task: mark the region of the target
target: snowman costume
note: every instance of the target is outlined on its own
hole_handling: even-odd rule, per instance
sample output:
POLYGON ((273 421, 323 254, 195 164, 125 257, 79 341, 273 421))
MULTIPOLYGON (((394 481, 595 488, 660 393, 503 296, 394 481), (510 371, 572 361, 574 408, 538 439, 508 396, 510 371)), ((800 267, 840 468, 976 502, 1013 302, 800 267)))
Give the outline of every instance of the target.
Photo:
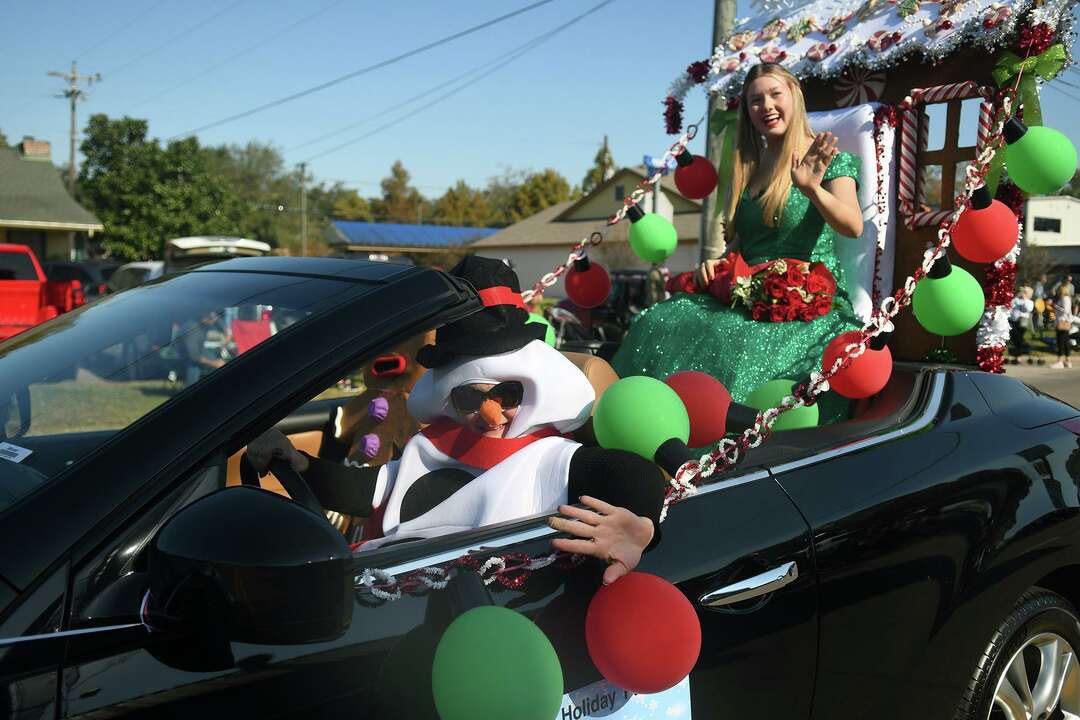
POLYGON ((414 419, 427 426, 407 443, 399 458, 381 467, 347 467, 313 458, 305 477, 325 508, 367 517, 364 550, 407 537, 431 537, 550 512, 585 493, 626 507, 657 522, 666 483, 657 465, 622 451, 587 447, 568 436, 588 421, 596 395, 589 380, 573 363, 541 340, 547 326, 530 322, 519 293, 516 275, 500 261, 469 256, 451 272, 476 284, 485 309, 438 330, 435 345, 420 349, 416 360, 430 368, 415 385, 406 405, 414 419), (510 380, 522 383, 521 401, 502 438, 489 437, 461 424, 450 397, 455 388, 479 384, 496 385, 510 380))

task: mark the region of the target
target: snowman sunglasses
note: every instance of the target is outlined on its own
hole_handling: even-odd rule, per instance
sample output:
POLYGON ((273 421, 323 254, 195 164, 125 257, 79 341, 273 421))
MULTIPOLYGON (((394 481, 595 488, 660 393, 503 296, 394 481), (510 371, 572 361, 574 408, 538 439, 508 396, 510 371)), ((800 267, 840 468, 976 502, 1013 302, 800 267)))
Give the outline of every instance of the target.
POLYGON ((470 384, 456 387, 451 390, 450 397, 451 403, 456 410, 461 413, 469 413, 478 411, 485 400, 492 399, 499 403, 503 409, 511 409, 521 406, 524 390, 522 382, 516 381, 507 381, 500 383, 485 391, 480 390, 470 384))

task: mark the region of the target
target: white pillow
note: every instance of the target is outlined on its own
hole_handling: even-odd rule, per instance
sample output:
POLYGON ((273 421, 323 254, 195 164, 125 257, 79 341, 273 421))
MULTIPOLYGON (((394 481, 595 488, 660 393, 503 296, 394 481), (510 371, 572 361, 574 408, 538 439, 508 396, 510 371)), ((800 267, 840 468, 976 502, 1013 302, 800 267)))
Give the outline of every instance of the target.
MULTIPOLYGON (((878 291, 880 298, 892 293, 896 222, 885 222, 884 237, 880 238, 875 223, 877 186, 873 120, 877 102, 846 108, 809 114, 811 125, 815 133, 829 131, 837 136, 839 149, 855 154, 861 161, 860 180, 858 195, 864 218, 864 231, 858 240, 838 236, 836 248, 855 313, 865 320, 873 310, 872 293, 876 246, 880 243, 883 248, 879 269, 878 291)), ((893 192, 895 167, 894 148, 894 130, 886 124, 884 134, 885 156, 883 160, 884 179, 887 197, 885 207, 886 218, 892 220, 894 216, 895 198, 893 192)))

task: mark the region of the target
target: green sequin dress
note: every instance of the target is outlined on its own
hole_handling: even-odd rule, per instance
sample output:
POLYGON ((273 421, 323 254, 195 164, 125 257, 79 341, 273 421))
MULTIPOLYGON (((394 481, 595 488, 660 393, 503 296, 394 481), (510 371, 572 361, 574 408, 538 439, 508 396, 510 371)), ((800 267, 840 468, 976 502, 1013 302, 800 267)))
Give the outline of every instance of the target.
MULTIPOLYGON (((825 345, 838 334, 862 327, 851 306, 842 269, 835 251, 835 243, 856 241, 838 236, 804 194, 792 186, 780 226, 774 228, 765 226, 757 199, 744 194, 734 220, 744 259, 751 265, 777 258, 786 257, 823 262, 838 282, 832 311, 811 321, 768 322, 752 320, 743 306, 726 307, 710 294, 677 294, 668 300, 649 307, 635 319, 611 364, 620 376, 645 375, 662 379, 676 372, 691 370, 705 371, 725 384, 735 401, 744 401, 755 388, 775 378, 805 379, 811 370, 819 369, 825 345)), ((827 180, 843 176, 859 179, 859 161, 852 153, 837 153, 823 177, 827 180)), ((846 417, 848 407, 845 399, 830 391, 820 402, 821 423, 833 422, 846 417)))

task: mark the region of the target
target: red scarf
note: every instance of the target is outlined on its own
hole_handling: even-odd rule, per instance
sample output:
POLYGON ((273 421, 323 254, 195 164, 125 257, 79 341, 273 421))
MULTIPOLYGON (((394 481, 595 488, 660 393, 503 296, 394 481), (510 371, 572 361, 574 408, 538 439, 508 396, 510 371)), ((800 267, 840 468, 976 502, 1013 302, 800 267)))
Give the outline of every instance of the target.
POLYGON ((420 432, 440 451, 464 464, 485 470, 489 469, 524 447, 542 438, 561 435, 556 429, 550 426, 543 427, 529 434, 513 438, 501 438, 487 437, 471 429, 443 417, 420 432))

